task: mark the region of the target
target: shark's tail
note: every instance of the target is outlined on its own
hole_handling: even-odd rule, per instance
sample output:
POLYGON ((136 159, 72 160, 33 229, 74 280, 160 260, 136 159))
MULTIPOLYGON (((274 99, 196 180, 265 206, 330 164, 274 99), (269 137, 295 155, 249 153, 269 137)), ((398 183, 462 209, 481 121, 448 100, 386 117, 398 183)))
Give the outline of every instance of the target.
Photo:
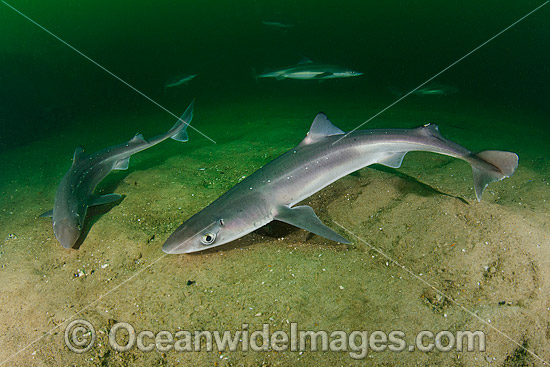
POLYGON ((171 129, 175 133, 171 137, 171 139, 181 142, 186 142, 189 140, 187 132, 187 128, 192 121, 194 105, 194 100, 193 100, 182 115, 171 129))
POLYGON ((476 154, 477 159, 489 164, 490 166, 482 164, 476 165, 475 162, 472 166, 474 180, 474 184, 477 200, 480 201, 483 193, 488 184, 509 177, 514 173, 518 166, 518 157, 515 153, 502 151, 484 151, 476 154), (491 165, 494 169, 488 169, 491 165))

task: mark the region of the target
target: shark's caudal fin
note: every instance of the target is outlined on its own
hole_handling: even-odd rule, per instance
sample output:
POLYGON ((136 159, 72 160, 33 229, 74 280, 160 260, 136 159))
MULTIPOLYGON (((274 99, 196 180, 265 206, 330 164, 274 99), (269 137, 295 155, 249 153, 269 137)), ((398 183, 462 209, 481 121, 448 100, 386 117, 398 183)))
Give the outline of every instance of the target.
POLYGON ((193 115, 194 99, 182 115, 174 125, 171 130, 177 131, 171 138, 171 139, 182 142, 186 142, 189 140, 187 132, 187 127, 191 122, 193 115), (183 128, 179 129, 183 124, 183 128))
POLYGON ((474 184, 477 200, 480 201, 483 193, 488 184, 511 176, 517 168, 518 164, 518 157, 515 153, 502 151, 484 151, 477 154, 476 157, 486 162, 495 167, 495 170, 490 170, 472 165, 474 184))

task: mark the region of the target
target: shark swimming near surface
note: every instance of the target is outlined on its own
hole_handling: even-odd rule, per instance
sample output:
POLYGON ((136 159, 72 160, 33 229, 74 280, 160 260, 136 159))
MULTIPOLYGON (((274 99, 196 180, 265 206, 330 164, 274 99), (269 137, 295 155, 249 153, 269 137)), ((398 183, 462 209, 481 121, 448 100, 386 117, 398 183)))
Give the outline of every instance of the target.
POLYGON ((363 74, 345 67, 334 65, 328 65, 315 63, 309 59, 304 58, 296 65, 278 69, 268 70, 261 74, 256 75, 256 79, 263 78, 273 78, 277 80, 289 79, 310 80, 315 80, 322 81, 330 79, 346 78, 359 76, 363 74))
POLYGON ((118 194, 110 194, 99 196, 92 194, 95 188, 112 170, 128 170, 130 157, 134 154, 151 147, 169 138, 182 142, 188 141, 187 128, 193 117, 194 100, 171 129, 165 133, 146 141, 142 135, 138 134, 128 142, 101 150, 90 155, 86 155, 81 147, 75 149, 72 165, 61 180, 55 195, 53 210, 44 213, 40 217, 52 217, 54 235, 64 248, 71 248, 75 246, 81 234, 88 207, 115 202, 122 197, 118 194))
POLYGON ((170 254, 192 253, 222 245, 235 240, 257 229, 274 220, 285 222, 336 242, 345 243, 349 241, 324 224, 309 206, 293 206, 342 177, 371 164, 379 164, 394 168, 400 167, 405 154, 411 151, 424 151, 442 154, 466 161, 472 166, 476 197, 480 202, 483 191, 489 183, 511 176, 517 168, 519 158, 515 153, 500 151, 484 151, 477 154, 443 137, 436 125, 429 124, 413 129, 383 129, 354 131, 347 134, 332 124, 323 113, 319 113, 314 120, 307 135, 299 145, 270 162, 236 185, 201 211, 192 216, 171 234, 163 246, 163 251, 170 254))

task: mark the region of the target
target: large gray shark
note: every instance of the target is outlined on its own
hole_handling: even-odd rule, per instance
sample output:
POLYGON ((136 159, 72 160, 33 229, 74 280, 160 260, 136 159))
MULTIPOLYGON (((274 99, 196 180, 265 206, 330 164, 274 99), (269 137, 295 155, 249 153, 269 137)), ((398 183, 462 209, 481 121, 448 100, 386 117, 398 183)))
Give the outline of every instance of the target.
POLYGON ((304 59, 297 64, 297 65, 274 70, 270 70, 256 76, 256 78, 274 78, 277 80, 289 79, 312 80, 316 80, 321 81, 329 79, 344 78, 353 77, 362 75, 362 73, 343 67, 335 65, 327 65, 315 63, 308 59, 304 59))
POLYGON ((442 136, 436 125, 430 124, 414 129, 366 130, 352 132, 344 137, 344 132, 332 124, 322 112, 315 119, 307 135, 299 145, 270 162, 239 183, 204 209, 191 217, 172 234, 163 246, 163 251, 172 254, 191 253, 219 246, 239 238, 274 220, 285 222, 331 240, 343 243, 350 242, 322 223, 310 206, 293 206, 340 178, 366 166, 377 163, 394 168, 399 168, 406 153, 412 151, 428 151, 461 159, 472 165, 477 201, 481 200, 482 193, 488 184, 512 175, 517 168, 518 158, 515 153, 498 151, 486 151, 476 154, 442 136))
POLYGON ((93 194, 95 187, 113 170, 128 170, 130 156, 134 154, 153 146, 169 138, 183 142, 188 141, 187 128, 192 119, 194 103, 192 101, 184 113, 169 131, 146 141, 142 135, 138 134, 132 139, 126 143, 110 147, 89 155, 85 154, 83 149, 79 147, 75 151, 72 165, 62 179, 56 192, 53 209, 41 215, 41 217, 52 216, 54 235, 64 248, 73 248, 80 237, 88 207, 110 203, 118 200, 122 197, 117 194, 110 194, 99 196, 93 194))

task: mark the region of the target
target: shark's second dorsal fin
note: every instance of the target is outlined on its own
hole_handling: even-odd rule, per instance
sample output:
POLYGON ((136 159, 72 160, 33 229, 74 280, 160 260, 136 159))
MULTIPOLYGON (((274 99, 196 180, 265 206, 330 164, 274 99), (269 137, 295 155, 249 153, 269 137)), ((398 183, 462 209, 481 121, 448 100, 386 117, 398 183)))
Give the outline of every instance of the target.
POLYGON ((85 156, 84 149, 81 147, 77 147, 74 152, 73 159, 73 166, 85 156))
POLYGON ((137 134, 128 142, 133 143, 147 143, 145 139, 142 134, 137 134))
POLYGON ((437 124, 429 123, 426 124, 416 129, 425 135, 437 138, 438 139, 442 140, 446 139, 440 134, 439 128, 437 124))
POLYGON ((346 133, 340 129, 331 123, 331 122, 324 113, 320 112, 315 118, 306 137, 301 144, 310 144, 328 136, 337 135, 342 135, 346 133))

